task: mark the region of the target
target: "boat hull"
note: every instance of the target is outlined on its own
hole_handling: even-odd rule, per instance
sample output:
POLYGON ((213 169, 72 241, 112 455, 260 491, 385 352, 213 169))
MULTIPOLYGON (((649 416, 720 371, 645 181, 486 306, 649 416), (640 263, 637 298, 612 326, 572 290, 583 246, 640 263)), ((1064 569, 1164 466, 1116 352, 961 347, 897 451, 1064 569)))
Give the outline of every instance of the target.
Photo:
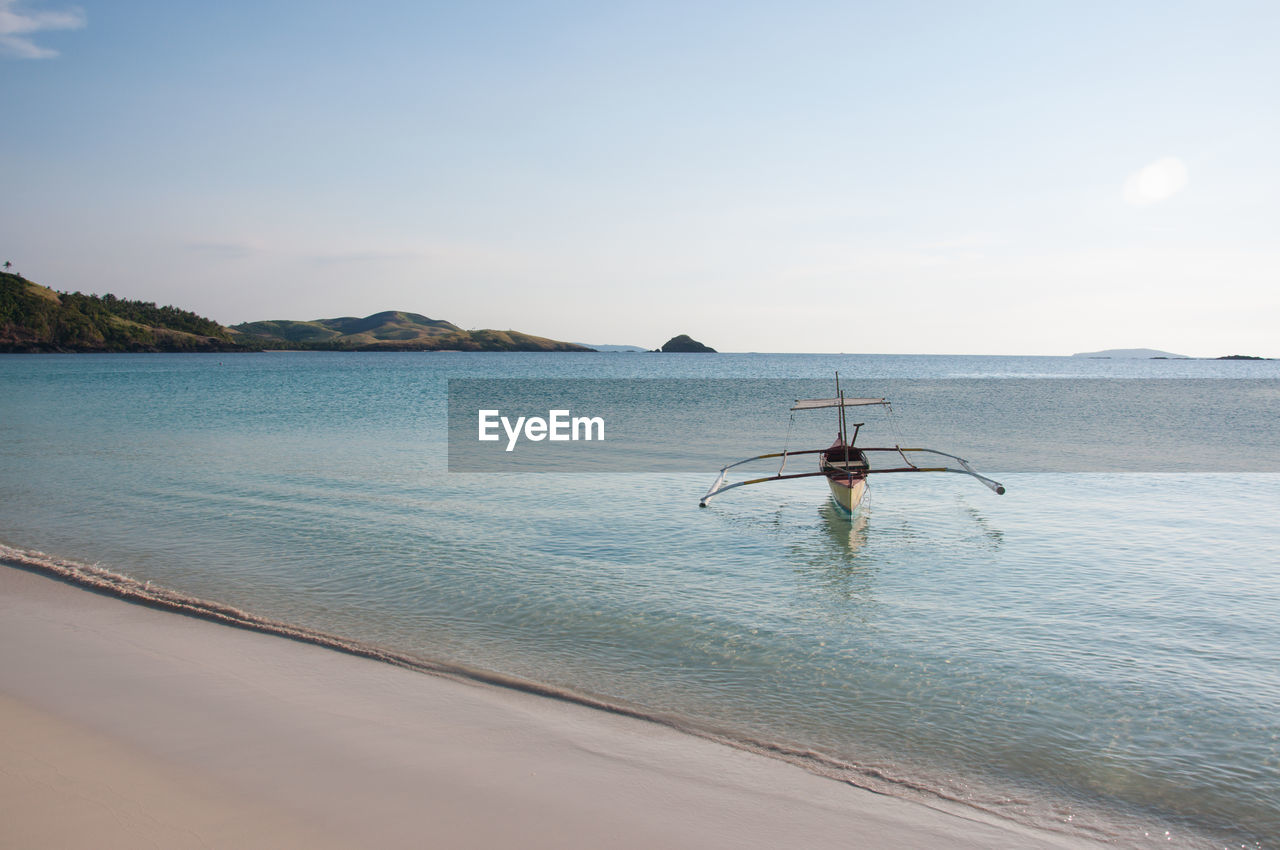
POLYGON ((865 454, 860 450, 844 441, 843 435, 837 435, 835 442, 819 456, 819 469, 826 474, 827 480, 833 499, 838 507, 848 514, 852 514, 859 506, 866 492, 868 464, 865 454))
POLYGON ((852 514, 860 504, 866 492, 867 479, 855 477, 851 480, 846 477, 828 477, 827 480, 835 503, 845 512, 852 514))

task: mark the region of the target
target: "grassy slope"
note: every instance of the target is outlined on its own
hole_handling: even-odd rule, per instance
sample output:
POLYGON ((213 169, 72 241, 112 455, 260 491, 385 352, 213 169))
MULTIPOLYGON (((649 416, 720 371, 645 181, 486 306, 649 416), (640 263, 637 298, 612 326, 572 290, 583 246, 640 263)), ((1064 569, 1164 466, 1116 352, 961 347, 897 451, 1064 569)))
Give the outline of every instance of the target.
POLYGON ((309 321, 280 320, 245 323, 228 329, 210 320, 176 308, 106 296, 61 293, 8 273, 0 273, 0 352, 77 351, 216 351, 288 348, 350 350, 577 351, 591 350, 585 347, 517 332, 490 330, 467 331, 449 322, 403 311, 388 311, 361 318, 347 317, 309 321))
POLYGON ((13 274, 0 273, 0 352, 79 351, 215 351, 237 349, 224 328, 210 320, 173 307, 158 307, 153 303, 118 299, 113 296, 87 296, 80 293, 59 293, 13 274))
POLYGON ((315 322, 283 320, 269 320, 241 324, 229 328, 235 338, 256 339, 266 342, 282 341, 292 343, 322 343, 331 341, 342 334, 315 322))
POLYGON ((276 320, 240 324, 229 329, 241 339, 251 340, 264 347, 289 347, 358 350, 454 350, 479 351, 586 351, 585 347, 513 331, 481 330, 467 331, 450 322, 403 311, 387 311, 362 318, 348 317, 308 321, 276 320))

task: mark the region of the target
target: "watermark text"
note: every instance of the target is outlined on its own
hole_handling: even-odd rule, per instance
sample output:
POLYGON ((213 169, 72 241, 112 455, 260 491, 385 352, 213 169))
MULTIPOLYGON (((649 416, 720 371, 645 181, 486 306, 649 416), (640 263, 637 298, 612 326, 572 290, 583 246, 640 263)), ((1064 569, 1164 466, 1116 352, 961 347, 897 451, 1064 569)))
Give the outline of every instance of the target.
POLYGON ((478 440, 483 441, 499 441, 502 437, 499 428, 505 433, 507 440, 505 451, 512 452, 521 437, 534 442, 545 440, 555 441, 604 440, 604 419, 600 416, 571 416, 571 411, 567 409, 549 410, 546 418, 538 416, 519 416, 513 421, 496 409, 479 409, 478 414, 478 440))

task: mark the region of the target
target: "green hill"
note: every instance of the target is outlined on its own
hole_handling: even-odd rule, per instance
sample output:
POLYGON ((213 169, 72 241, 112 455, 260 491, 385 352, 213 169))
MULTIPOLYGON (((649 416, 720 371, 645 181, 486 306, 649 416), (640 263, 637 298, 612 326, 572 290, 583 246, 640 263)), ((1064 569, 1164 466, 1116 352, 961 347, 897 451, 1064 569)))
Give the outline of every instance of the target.
POLYGON ((155 303, 121 299, 109 294, 103 296, 58 292, 9 273, 0 273, 0 352, 228 351, 240 348, 221 325, 196 314, 170 306, 158 307, 155 303))
POLYGON ((277 320, 244 323, 230 328, 233 338, 245 344, 266 348, 296 348, 334 350, 449 350, 472 351, 591 351, 587 347, 531 335, 511 330, 465 330, 450 322, 403 311, 386 311, 362 318, 348 317, 307 321, 277 320))
POLYGON ((386 311, 362 318, 348 317, 307 321, 275 320, 244 323, 230 328, 232 332, 247 339, 258 339, 269 345, 280 340, 309 346, 355 348, 433 339, 454 334, 466 334, 461 328, 447 321, 430 319, 422 315, 397 311, 386 311))
POLYGON ((229 328, 180 308, 124 299, 108 294, 103 296, 58 292, 6 272, 0 274, 0 352, 34 352, 247 351, 269 349, 388 351, 447 350, 476 351, 592 351, 587 347, 508 330, 465 330, 450 322, 403 311, 388 311, 361 318, 347 317, 309 321, 277 320, 246 323, 229 328))

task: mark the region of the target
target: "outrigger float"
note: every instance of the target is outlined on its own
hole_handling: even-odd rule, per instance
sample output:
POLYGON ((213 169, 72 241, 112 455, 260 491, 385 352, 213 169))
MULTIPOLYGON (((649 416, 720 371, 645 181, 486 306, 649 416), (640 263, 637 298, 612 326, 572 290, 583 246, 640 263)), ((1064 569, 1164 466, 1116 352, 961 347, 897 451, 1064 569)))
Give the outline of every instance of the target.
POLYGON ((833 408, 838 409, 838 431, 835 441, 828 448, 767 453, 731 463, 721 468, 718 478, 699 503, 704 508, 712 497, 738 487, 775 481, 822 476, 826 478, 834 501, 845 513, 853 514, 865 496, 868 476, 872 474, 936 472, 956 473, 972 476, 1000 496, 1005 493, 1004 485, 980 474, 963 458, 934 449, 900 447, 864 447, 855 445, 859 430, 866 423, 853 423, 850 436, 846 413, 849 407, 882 406, 892 413, 889 401, 883 398, 846 398, 839 386, 838 372, 836 378, 837 397, 829 398, 796 400, 791 412, 833 408), (771 458, 783 458, 777 474, 727 484, 727 471, 742 465, 771 458), (819 468, 817 472, 785 473, 787 460, 792 456, 818 454, 819 468), (897 454, 905 465, 874 469, 868 461, 868 453, 897 454), (958 466, 927 466, 914 463, 907 453, 929 454, 954 461, 958 466))

